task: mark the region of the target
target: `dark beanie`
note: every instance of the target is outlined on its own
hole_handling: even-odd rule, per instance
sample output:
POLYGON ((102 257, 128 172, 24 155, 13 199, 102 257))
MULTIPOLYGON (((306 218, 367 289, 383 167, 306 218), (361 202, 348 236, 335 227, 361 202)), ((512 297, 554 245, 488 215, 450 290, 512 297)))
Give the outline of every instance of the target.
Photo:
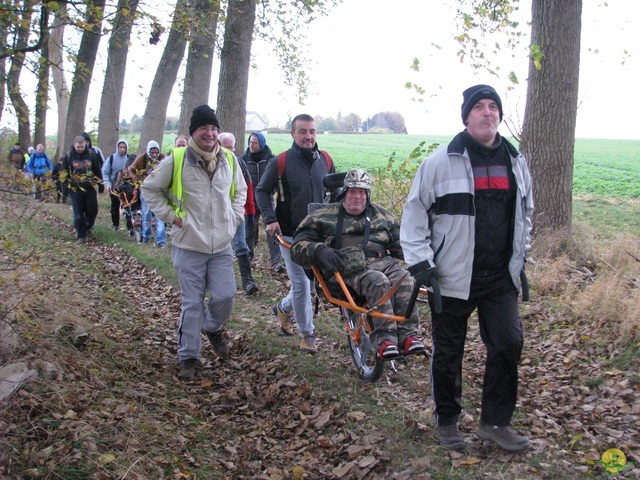
POLYGON ((266 145, 266 140, 263 134, 259 132, 252 132, 249 137, 249 142, 252 135, 254 136, 258 139, 260 146, 260 150, 264 149, 264 148, 266 145))
POLYGON ((83 136, 90 147, 92 146, 91 138, 87 132, 84 132, 81 134, 82 138, 83 136))
POLYGON ((466 89, 463 93, 463 102, 461 108, 461 113, 463 124, 466 124, 467 117, 476 103, 482 99, 491 99, 495 101, 499 108, 500 122, 503 118, 503 114, 501 98, 493 87, 487 85, 479 84, 466 89))
POLYGON ((213 125, 219 129, 220 129, 220 125, 215 114, 215 111, 207 105, 201 105, 194 109, 191 116, 189 130, 189 134, 192 135, 195 130, 200 127, 204 125, 213 125))

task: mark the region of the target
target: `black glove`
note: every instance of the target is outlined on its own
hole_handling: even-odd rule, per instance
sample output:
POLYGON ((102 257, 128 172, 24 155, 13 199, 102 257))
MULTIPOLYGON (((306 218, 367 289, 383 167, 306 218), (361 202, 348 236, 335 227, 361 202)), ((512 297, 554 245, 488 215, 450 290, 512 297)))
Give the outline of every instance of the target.
POLYGON ((430 261, 426 260, 410 267, 409 266, 409 271, 414 278, 416 285, 420 286, 424 286, 428 288, 433 286, 432 281, 434 279, 437 283, 438 278, 436 268, 434 264, 430 261))
POLYGON ((332 271, 342 271, 345 266, 344 261, 339 251, 336 250, 325 245, 320 245, 315 252, 315 257, 327 268, 332 271))

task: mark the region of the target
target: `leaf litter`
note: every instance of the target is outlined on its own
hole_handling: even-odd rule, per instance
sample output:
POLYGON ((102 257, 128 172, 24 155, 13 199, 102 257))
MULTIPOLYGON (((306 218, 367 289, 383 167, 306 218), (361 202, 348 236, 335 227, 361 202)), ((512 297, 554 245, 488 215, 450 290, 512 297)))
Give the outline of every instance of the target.
MULTIPOLYGON (((252 346, 252 338, 232 325, 228 332, 232 355, 226 363, 214 357, 206 341, 196 380, 184 384, 176 378, 175 330, 180 307, 179 292, 116 245, 93 242, 80 259, 70 239, 70 226, 49 215, 44 218, 63 232, 50 243, 68 261, 64 280, 53 270, 48 282, 81 291, 80 297, 69 293, 69 305, 90 328, 90 339, 86 345, 20 350, 22 358, 41 370, 41 381, 26 386, 2 408, 0 470, 5 478, 61 478, 73 470, 78 478, 358 478, 437 478, 446 471, 454 478, 516 478, 577 478, 586 473, 599 476, 603 471, 597 462, 607 448, 622 448, 636 464, 625 476, 640 474, 637 463, 640 458, 640 380, 637 373, 637 359, 628 370, 610 366, 609 361, 621 353, 623 348, 585 322, 573 322, 559 316, 541 297, 522 307, 525 336, 518 407, 513 427, 532 438, 533 450, 523 454, 508 454, 475 437, 485 354, 476 325, 472 320, 465 353, 464 374, 465 409, 460 427, 471 440, 467 452, 449 452, 436 445, 427 369, 401 365, 398 375, 387 373, 377 385, 358 384, 349 359, 339 344, 331 344, 317 356, 329 366, 343 366, 359 388, 371 394, 380 409, 402 410, 401 427, 387 428, 383 420, 325 392, 302 372, 293 372, 287 366, 289 355, 266 356, 252 346), (414 455, 400 459, 394 457, 396 443, 411 443, 414 455), (109 297, 125 304, 108 305, 109 297), (86 264, 98 271, 87 275, 86 264)), ((247 325, 256 324, 254 300, 238 295, 239 313, 233 320, 247 325)), ((50 347, 47 341, 33 336, 33 346, 50 347)), ((428 339, 428 319, 421 328, 428 339)))

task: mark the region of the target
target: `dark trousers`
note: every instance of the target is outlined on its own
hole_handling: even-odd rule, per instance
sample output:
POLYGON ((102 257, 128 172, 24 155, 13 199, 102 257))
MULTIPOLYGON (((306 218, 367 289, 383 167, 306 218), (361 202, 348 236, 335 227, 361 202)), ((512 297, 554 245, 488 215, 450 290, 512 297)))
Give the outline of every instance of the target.
POLYGON ((113 227, 119 227, 120 215, 120 200, 118 196, 111 194, 109 194, 111 203, 110 211, 112 223, 113 227))
POLYGON ((76 230, 78 238, 82 238, 87 237, 87 230, 93 228, 98 212, 97 192, 92 188, 85 191, 79 190, 69 192, 73 212, 74 226, 76 230))
POLYGON ((487 349, 482 396, 482 408, 481 419, 484 423, 501 426, 509 425, 516 404, 518 384, 518 366, 523 345, 523 329, 519 314, 516 289, 508 273, 498 278, 487 279, 472 285, 470 298, 466 300, 448 297, 442 297, 443 313, 435 314, 432 294, 428 300, 431 308, 433 349, 431 371, 436 420, 442 426, 456 423, 461 410, 463 354, 468 320, 472 312, 477 308, 481 338, 487 349))

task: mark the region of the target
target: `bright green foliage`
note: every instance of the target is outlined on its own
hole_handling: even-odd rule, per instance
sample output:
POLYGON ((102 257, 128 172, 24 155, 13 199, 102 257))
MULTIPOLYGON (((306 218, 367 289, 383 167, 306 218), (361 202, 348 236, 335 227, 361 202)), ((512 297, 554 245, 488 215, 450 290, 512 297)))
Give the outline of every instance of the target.
POLYGON ((399 219, 402 215, 402 210, 407 198, 418 168, 423 160, 438 147, 438 143, 433 143, 430 145, 426 146, 426 141, 422 141, 405 157, 398 157, 394 150, 389 158, 386 167, 374 169, 371 173, 373 173, 372 196, 373 201, 392 211, 399 219))

